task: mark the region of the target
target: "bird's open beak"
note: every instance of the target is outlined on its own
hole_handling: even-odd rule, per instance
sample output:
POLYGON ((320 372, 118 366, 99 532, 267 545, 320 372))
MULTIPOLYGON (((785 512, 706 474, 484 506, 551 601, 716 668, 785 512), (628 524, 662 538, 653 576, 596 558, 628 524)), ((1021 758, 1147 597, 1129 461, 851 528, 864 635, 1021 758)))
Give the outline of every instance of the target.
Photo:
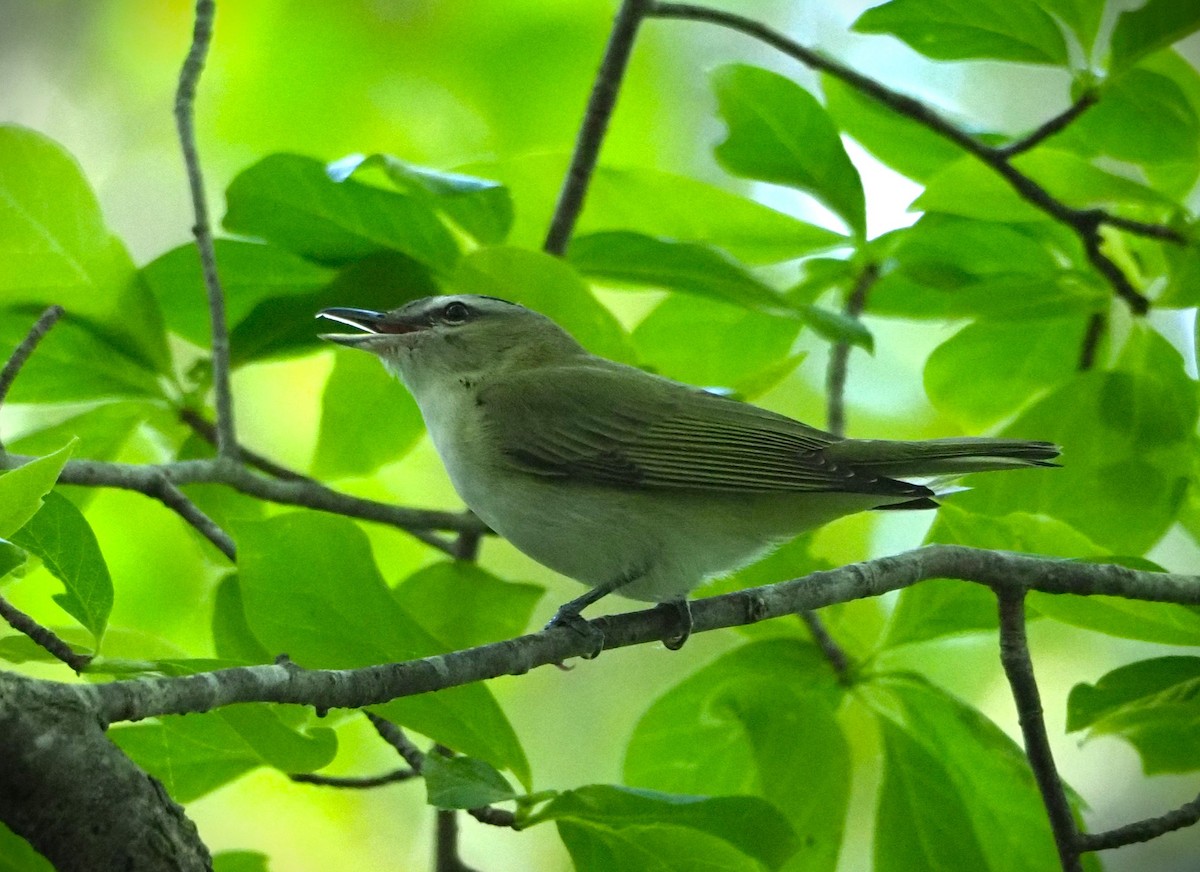
POLYGON ((320 334, 320 338, 349 347, 369 347, 379 342, 379 338, 383 336, 410 333, 422 329, 429 325, 400 318, 393 314, 353 308, 328 308, 317 313, 317 318, 324 318, 357 328, 364 332, 355 334, 339 333, 320 334))

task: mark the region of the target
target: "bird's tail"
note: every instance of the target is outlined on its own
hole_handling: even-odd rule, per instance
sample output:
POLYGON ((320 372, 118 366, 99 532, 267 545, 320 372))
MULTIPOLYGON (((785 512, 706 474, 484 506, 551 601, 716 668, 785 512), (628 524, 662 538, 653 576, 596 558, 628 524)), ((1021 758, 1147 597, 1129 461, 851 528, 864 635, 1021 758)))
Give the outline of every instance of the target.
POLYGON ((1058 466, 1053 461, 1060 453, 1060 447, 1050 442, 992 438, 963 437, 916 441, 868 440, 849 439, 828 445, 823 452, 831 461, 851 467, 855 471, 894 478, 959 475, 981 471, 999 470, 1026 467, 1047 467, 1058 466))

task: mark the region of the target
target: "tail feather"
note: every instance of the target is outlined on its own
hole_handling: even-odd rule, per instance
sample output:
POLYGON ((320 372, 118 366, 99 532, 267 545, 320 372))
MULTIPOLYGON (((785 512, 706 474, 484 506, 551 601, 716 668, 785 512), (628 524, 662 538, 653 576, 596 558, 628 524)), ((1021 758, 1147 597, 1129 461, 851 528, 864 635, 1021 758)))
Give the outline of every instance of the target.
POLYGON ((829 445, 823 451, 830 461, 848 466, 859 472, 892 477, 957 475, 975 472, 1028 467, 1053 467, 1060 452, 1060 447, 1050 442, 978 437, 963 437, 917 441, 865 440, 846 440, 829 445))

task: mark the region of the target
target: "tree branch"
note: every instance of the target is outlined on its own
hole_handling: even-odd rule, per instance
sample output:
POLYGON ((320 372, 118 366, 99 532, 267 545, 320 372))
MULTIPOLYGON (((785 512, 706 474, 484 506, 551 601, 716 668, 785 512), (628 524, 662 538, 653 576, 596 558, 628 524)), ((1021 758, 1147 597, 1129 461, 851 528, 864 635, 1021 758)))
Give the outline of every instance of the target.
POLYGON ((187 174, 195 221, 193 228, 207 294, 211 325, 212 370, 217 418, 217 444, 219 456, 229 458, 237 457, 237 448, 230 375, 231 371, 228 327, 226 321, 224 298, 217 269, 215 251, 194 130, 194 103, 197 85, 204 66, 211 39, 216 0, 197 0, 192 42, 182 67, 175 98, 174 113, 187 174))
POLYGON ((1193 825, 1200 820, 1200 795, 1197 798, 1177 808, 1158 817, 1150 818, 1104 832, 1093 834, 1080 834, 1077 841, 1078 849, 1084 852, 1089 852, 1113 849, 1136 843, 1149 841, 1172 831, 1193 825))
POLYGON ((565 252, 578 217, 582 210, 588 187, 614 107, 638 28, 649 6, 648 0, 622 0, 589 99, 570 162, 543 247, 546 252, 560 256, 565 252))
MULTIPOLYGON (((648 17, 702 21, 725 27, 758 39, 811 68, 828 73, 895 111, 914 120, 959 146, 1001 175, 1022 198, 1050 216, 1072 228, 1083 243, 1092 263, 1136 314, 1145 314, 1150 302, 1136 290, 1116 265, 1099 250, 1101 226, 1106 224, 1136 234, 1179 244, 1186 244, 1185 236, 1170 227, 1125 219, 1102 210, 1078 209, 1061 202, 1011 163, 1005 147, 990 146, 956 125, 922 102, 894 90, 846 66, 804 46, 758 21, 733 13, 686 3, 652 2, 647 12, 648 17)), ((1063 126, 1079 114, 1080 110, 1064 121, 1056 119, 1063 126)))
MULTIPOLYGON (((837 342, 831 347, 830 358, 827 370, 827 430, 841 437, 845 432, 845 421, 844 398, 848 369, 847 365, 851 346, 846 342, 837 342)), ((874 262, 866 264, 857 277, 854 286, 845 303, 844 311, 847 316, 857 319, 864 311, 868 294, 880 275, 879 265, 874 262)))
POLYGON ((86 655, 75 652, 67 643, 51 630, 41 625, 30 616, 14 606, 0 595, 0 615, 12 628, 25 635, 57 659, 64 663, 77 673, 81 673, 92 660, 92 655, 86 655))
MULTIPOLYGON (((65 484, 111 487, 134 491, 158 499, 162 480, 176 486, 201 483, 222 484, 241 492, 270 502, 314 509, 393 526, 446 553, 453 555, 453 545, 427 531, 434 530, 486 533, 488 529, 474 514, 412 509, 355 497, 334 491, 312 480, 278 480, 256 475, 238 463, 215 458, 153 465, 128 464, 90 460, 71 460, 65 465, 58 482, 65 484)), ((8 454, 0 456, 0 469, 13 469, 32 461, 34 457, 8 454)))
POLYGON ((407 781, 418 777, 418 773, 409 768, 401 768, 376 776, 349 777, 329 776, 312 773, 292 773, 287 776, 292 782, 321 786, 349 789, 367 789, 407 781))
MULTIPOLYGON (((238 455, 241 461, 251 467, 276 478, 287 480, 315 482, 316 480, 299 472, 286 467, 239 444, 238 455)), ((184 408, 179 410, 179 418, 198 436, 206 442, 215 447, 218 440, 216 426, 195 409, 184 408)))
MULTIPOLYGON (((0 406, 2 406, 12 385, 23 366, 42 339, 61 317, 65 311, 59 306, 55 305, 46 309, 33 325, 27 335, 15 349, 0 371, 0 406)), ((3 444, 0 440, 0 451, 3 451, 3 444)))
POLYGON ((1097 312, 1090 315, 1081 348, 1078 366, 1078 370, 1082 372, 1090 371, 1094 366, 1096 354, 1101 340, 1106 332, 1108 320, 1105 314, 1097 312))
POLYGON ((996 153, 1008 159, 1032 149, 1047 139, 1065 129, 1076 119, 1099 101, 1099 93, 1094 90, 1087 90, 1073 104, 1061 113, 1045 122, 1029 134, 1004 146, 995 149, 996 153))
POLYGON ((1053 756, 1043 717, 1043 711, 1027 643, 1024 608, 1025 590, 1005 590, 997 592, 999 605, 1001 661, 1015 701, 1028 759, 1045 805, 1063 872, 1083 872, 1077 845, 1078 831, 1053 756))
MULTIPOLYGON (((592 653, 594 641, 565 626, 518 638, 407 662, 347 670, 311 670, 273 665, 239 667, 190 676, 162 677, 88 685, 58 685, 63 692, 83 696, 106 724, 158 715, 201 712, 237 702, 280 702, 328 708, 360 708, 394 699, 507 675, 520 675, 532 669, 592 653)), ((694 632, 747 624, 896 590, 929 578, 951 578, 983 584, 1003 593, 1038 590, 1049 593, 1100 594, 1152 601, 1200 604, 1200 584, 1196 577, 1139 571, 1116 565, 1080 563, 949 545, 935 545, 897 555, 812 574, 804 578, 693 601, 694 632)), ((673 628, 674 616, 654 609, 599 618, 590 622, 605 635, 605 649, 658 642, 673 628)))

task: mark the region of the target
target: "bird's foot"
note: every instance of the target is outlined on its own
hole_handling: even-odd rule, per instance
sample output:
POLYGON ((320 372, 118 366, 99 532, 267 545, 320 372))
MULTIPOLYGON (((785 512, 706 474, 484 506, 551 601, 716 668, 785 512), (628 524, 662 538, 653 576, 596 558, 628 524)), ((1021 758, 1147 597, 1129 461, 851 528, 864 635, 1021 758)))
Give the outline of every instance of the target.
POLYGON ((589 652, 583 655, 584 659, 595 659, 603 649, 605 640, 603 632, 596 627, 581 615, 577 606, 572 602, 561 607, 546 625, 544 629, 548 630, 558 627, 568 627, 580 635, 588 639, 591 645, 589 652))
POLYGON ((680 631, 675 635, 664 638, 663 643, 668 650, 676 651, 683 647, 690 637, 693 627, 693 620, 689 601, 685 598, 659 604, 658 608, 668 610, 674 613, 680 631))

